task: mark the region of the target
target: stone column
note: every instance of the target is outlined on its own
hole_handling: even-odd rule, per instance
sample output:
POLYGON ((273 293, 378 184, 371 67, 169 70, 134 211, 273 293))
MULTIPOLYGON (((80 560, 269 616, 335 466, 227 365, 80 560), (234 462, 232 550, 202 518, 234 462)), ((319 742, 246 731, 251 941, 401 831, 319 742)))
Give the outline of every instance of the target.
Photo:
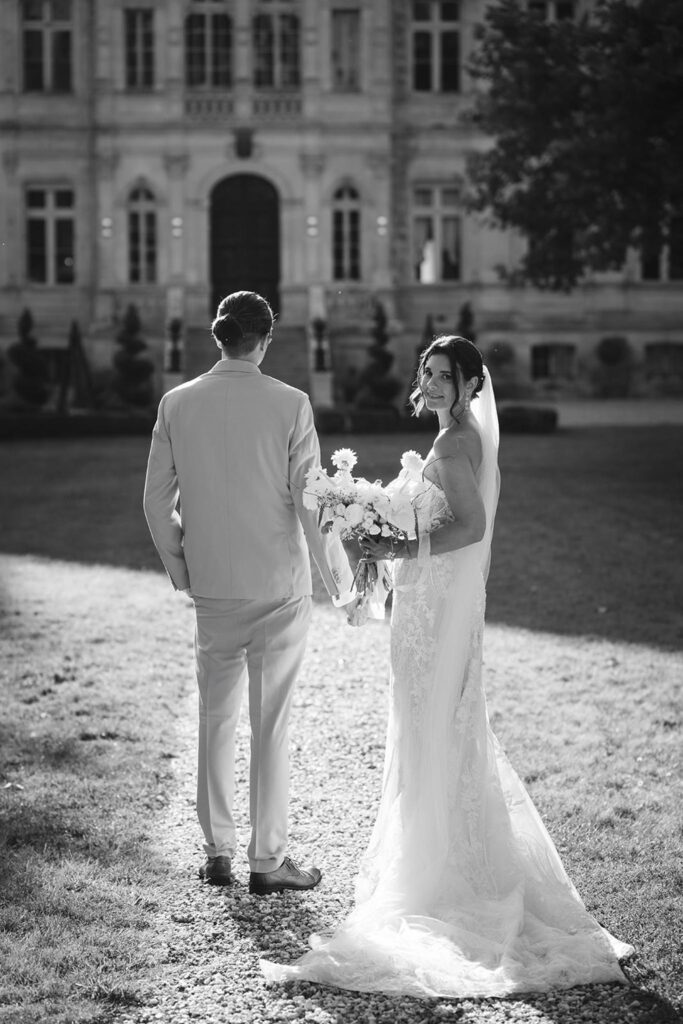
POLYGON ((391 192, 389 138, 386 138, 386 151, 367 154, 366 162, 376 185, 374 209, 368 209, 368 216, 373 220, 363 232, 366 243, 364 250, 371 254, 371 284, 373 289, 385 292, 391 289, 393 284, 390 254, 390 245, 391 241, 390 228, 391 192))
POLYGON ((127 228, 125 208, 116 208, 115 175, 119 162, 119 155, 116 151, 100 149, 97 154, 95 162, 96 174, 96 198, 93 230, 96 234, 97 256, 99 279, 95 300, 94 317, 95 321, 109 321, 112 314, 112 297, 117 287, 122 281, 117 272, 117 267, 125 268, 127 261, 127 228))
POLYGON ((26 259, 24 245, 19 242, 24 236, 21 223, 23 204, 20 185, 17 174, 19 164, 18 139, 14 133, 7 132, 4 143, 10 147, 2 155, 2 168, 4 176, 3 193, 5 200, 1 208, 4 214, 4 224, 0 221, 0 231, 9 244, 0 244, 0 282, 5 281, 10 289, 18 288, 23 278, 26 259))

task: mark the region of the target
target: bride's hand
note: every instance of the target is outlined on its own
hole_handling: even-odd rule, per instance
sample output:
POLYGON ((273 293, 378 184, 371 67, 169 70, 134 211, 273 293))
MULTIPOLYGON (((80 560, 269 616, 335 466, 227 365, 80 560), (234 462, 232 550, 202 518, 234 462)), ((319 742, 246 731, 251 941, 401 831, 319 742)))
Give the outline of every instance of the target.
POLYGON ((397 541, 390 538, 377 538, 366 536, 362 536, 359 541, 363 554, 364 560, 374 562, 389 559, 396 557, 410 557, 406 550, 406 545, 404 541, 397 541))

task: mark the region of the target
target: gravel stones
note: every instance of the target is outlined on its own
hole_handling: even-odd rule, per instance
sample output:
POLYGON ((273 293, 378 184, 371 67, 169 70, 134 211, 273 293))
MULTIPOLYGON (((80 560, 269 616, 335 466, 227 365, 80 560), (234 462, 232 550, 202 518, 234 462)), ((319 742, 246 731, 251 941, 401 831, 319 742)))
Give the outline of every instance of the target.
MULTIPOLYGON (((194 813, 196 702, 190 659, 185 667, 188 681, 184 705, 178 709, 177 757, 172 760, 176 784, 165 813, 165 831, 157 839, 169 873, 159 885, 157 921, 166 946, 166 957, 151 984, 147 1005, 122 1008, 110 1018, 122 1024, 183 1024, 199 1020, 204 1024, 258 1024, 299 1020, 308 1024, 433 1024, 452 1021, 487 1024, 655 1024, 676 1018, 656 1015, 667 1010, 628 986, 602 985, 499 1000, 428 1001, 347 992, 305 982, 266 987, 258 965, 261 957, 289 963, 307 949, 310 932, 330 930, 351 908, 356 865, 372 825, 381 785, 385 728, 388 624, 375 622, 353 632, 346 626, 343 615, 326 604, 316 604, 307 653, 294 700, 290 731, 291 752, 290 851, 303 866, 314 862, 324 871, 321 886, 306 894, 285 893, 265 898, 248 894, 248 867, 244 850, 248 837, 248 723, 245 700, 238 741, 236 818, 242 846, 234 861, 235 884, 222 888, 203 884, 196 875, 202 860, 200 831, 194 813)), ((500 635, 494 649, 505 645, 500 635)))

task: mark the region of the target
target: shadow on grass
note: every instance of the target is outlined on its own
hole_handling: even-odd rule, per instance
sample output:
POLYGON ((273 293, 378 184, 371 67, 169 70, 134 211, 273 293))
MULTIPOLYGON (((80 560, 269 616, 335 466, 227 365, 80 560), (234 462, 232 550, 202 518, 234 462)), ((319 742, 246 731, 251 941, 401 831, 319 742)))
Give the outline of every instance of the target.
MULTIPOLYGON (((673 649, 683 646, 683 634, 678 609, 683 603, 683 571, 677 554, 683 544, 683 522, 678 511, 683 501, 683 477, 671 468, 683 461, 683 427, 610 427, 563 430, 551 435, 502 435, 500 457, 502 484, 488 588, 488 620, 531 630, 607 638, 673 649)), ((0 537, 0 550, 12 554, 30 554, 69 561, 163 571, 146 526, 141 505, 148 444, 147 438, 124 437, 50 441, 24 441, 0 446, 0 461, 5 509, 0 537)), ((370 479, 389 479, 396 474, 401 451, 413 448, 425 456, 433 439, 423 434, 322 437, 323 465, 339 445, 354 447, 360 459, 356 471, 370 479)), ((314 569, 315 600, 328 600, 314 569)))

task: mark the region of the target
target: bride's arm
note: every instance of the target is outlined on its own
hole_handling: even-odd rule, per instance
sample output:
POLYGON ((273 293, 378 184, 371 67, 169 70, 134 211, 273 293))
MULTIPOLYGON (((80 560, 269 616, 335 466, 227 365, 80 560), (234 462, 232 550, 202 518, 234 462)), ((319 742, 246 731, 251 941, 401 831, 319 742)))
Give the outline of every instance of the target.
MULTIPOLYGON (((485 510, 477 485, 472 463, 464 447, 458 441, 449 440, 445 442, 438 440, 434 447, 435 460, 430 463, 437 471, 440 484, 455 519, 438 527, 429 533, 429 554, 438 555, 464 548, 481 540, 484 535, 486 526, 485 510)), ((373 540, 368 538, 363 540, 362 547, 367 557, 377 560, 385 558, 418 558, 419 540, 391 544, 389 540, 373 540)))
MULTIPOLYGON (((435 450, 439 460, 433 464, 438 473, 440 483, 455 519, 438 527, 429 534, 430 555, 437 555, 461 549, 479 541, 483 538, 486 526, 485 511, 470 459, 463 449, 455 448, 441 455, 435 450)), ((403 556, 416 557, 417 551, 410 554, 406 552, 403 556)), ((409 547, 414 548, 417 544, 413 543, 409 547)))

